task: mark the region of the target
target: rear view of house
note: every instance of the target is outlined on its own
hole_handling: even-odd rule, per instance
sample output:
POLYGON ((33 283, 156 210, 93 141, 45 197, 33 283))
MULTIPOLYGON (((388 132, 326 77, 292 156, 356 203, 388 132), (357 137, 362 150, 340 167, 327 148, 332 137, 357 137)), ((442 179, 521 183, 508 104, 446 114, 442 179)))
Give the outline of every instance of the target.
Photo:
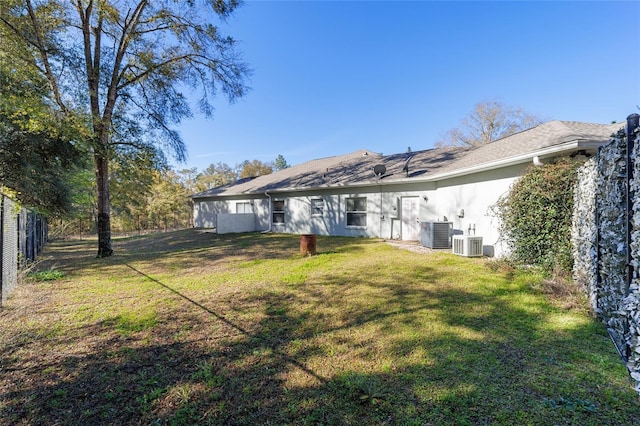
MULTIPOLYGON (((595 154, 597 148, 607 142, 621 124, 606 125, 574 122, 552 121, 478 148, 444 147, 408 153, 385 155, 363 150, 344 155, 314 160, 267 175, 242 180, 193 195, 194 207, 194 223, 196 227, 216 228, 218 233, 260 231, 285 233, 372 237, 407 240, 423 240, 435 229, 446 228, 450 234, 482 236, 482 250, 485 255, 500 254, 504 249, 500 243, 497 220, 491 208, 527 167, 564 156, 583 157, 595 154)), ((433 237, 430 244, 439 243, 433 237)))

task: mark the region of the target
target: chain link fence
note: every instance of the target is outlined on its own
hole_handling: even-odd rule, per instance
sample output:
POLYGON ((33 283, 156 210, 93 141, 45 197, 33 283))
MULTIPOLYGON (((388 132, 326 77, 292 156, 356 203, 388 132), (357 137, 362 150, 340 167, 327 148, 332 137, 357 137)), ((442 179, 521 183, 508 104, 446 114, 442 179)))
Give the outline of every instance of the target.
POLYGON ((48 238, 48 229, 46 217, 28 209, 19 206, 15 201, 5 194, 0 194, 0 294, 0 307, 4 302, 9 294, 15 287, 18 281, 18 271, 29 263, 36 260, 48 238))

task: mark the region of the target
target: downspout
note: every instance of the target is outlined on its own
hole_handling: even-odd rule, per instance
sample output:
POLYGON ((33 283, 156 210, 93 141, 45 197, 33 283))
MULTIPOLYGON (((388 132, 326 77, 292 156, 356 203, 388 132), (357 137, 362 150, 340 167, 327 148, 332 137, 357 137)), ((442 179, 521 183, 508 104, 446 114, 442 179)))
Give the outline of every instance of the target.
POLYGON ((264 233, 271 233, 272 231, 272 200, 270 195, 267 190, 266 192, 265 190, 265 195, 268 199, 268 212, 269 222, 269 226, 268 230, 264 231, 261 232, 264 233))
POLYGON ((534 156, 532 159, 533 164, 536 166, 542 166, 543 164, 543 163, 539 156, 534 156))
MULTIPOLYGON (((378 238, 382 238, 382 233, 383 223, 385 219, 385 217, 383 213, 383 206, 382 189, 382 185, 379 185, 379 203, 380 207, 379 214, 379 227, 378 238)), ((390 217, 389 220, 390 222, 390 217)))

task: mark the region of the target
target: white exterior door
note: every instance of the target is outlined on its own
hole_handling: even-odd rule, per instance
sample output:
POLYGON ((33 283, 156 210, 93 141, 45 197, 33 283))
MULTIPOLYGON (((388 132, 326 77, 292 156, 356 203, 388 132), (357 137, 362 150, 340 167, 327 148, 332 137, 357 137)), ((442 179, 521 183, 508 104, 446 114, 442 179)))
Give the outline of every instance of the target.
POLYGON ((401 197, 401 219, 402 223, 401 228, 401 236, 402 240, 419 240, 420 235, 419 210, 419 197, 401 197))

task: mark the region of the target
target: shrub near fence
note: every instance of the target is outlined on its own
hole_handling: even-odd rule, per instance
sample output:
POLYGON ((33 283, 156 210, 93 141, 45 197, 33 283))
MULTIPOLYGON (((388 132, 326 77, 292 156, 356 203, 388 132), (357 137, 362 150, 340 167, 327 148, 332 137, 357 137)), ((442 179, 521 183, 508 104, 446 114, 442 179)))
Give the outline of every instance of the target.
POLYGON ((48 231, 46 217, 21 207, 12 199, 4 194, 0 194, 0 276, 0 307, 15 287, 18 281, 18 270, 30 261, 34 261, 48 239, 48 231))
POLYGON ((576 185, 572 237, 574 252, 574 279, 585 287, 594 310, 604 323, 620 355, 636 383, 636 389, 640 394, 640 135, 637 124, 638 116, 634 114, 628 118, 627 131, 621 129, 609 143, 599 149, 597 159, 589 160, 578 172, 578 181, 576 185))

